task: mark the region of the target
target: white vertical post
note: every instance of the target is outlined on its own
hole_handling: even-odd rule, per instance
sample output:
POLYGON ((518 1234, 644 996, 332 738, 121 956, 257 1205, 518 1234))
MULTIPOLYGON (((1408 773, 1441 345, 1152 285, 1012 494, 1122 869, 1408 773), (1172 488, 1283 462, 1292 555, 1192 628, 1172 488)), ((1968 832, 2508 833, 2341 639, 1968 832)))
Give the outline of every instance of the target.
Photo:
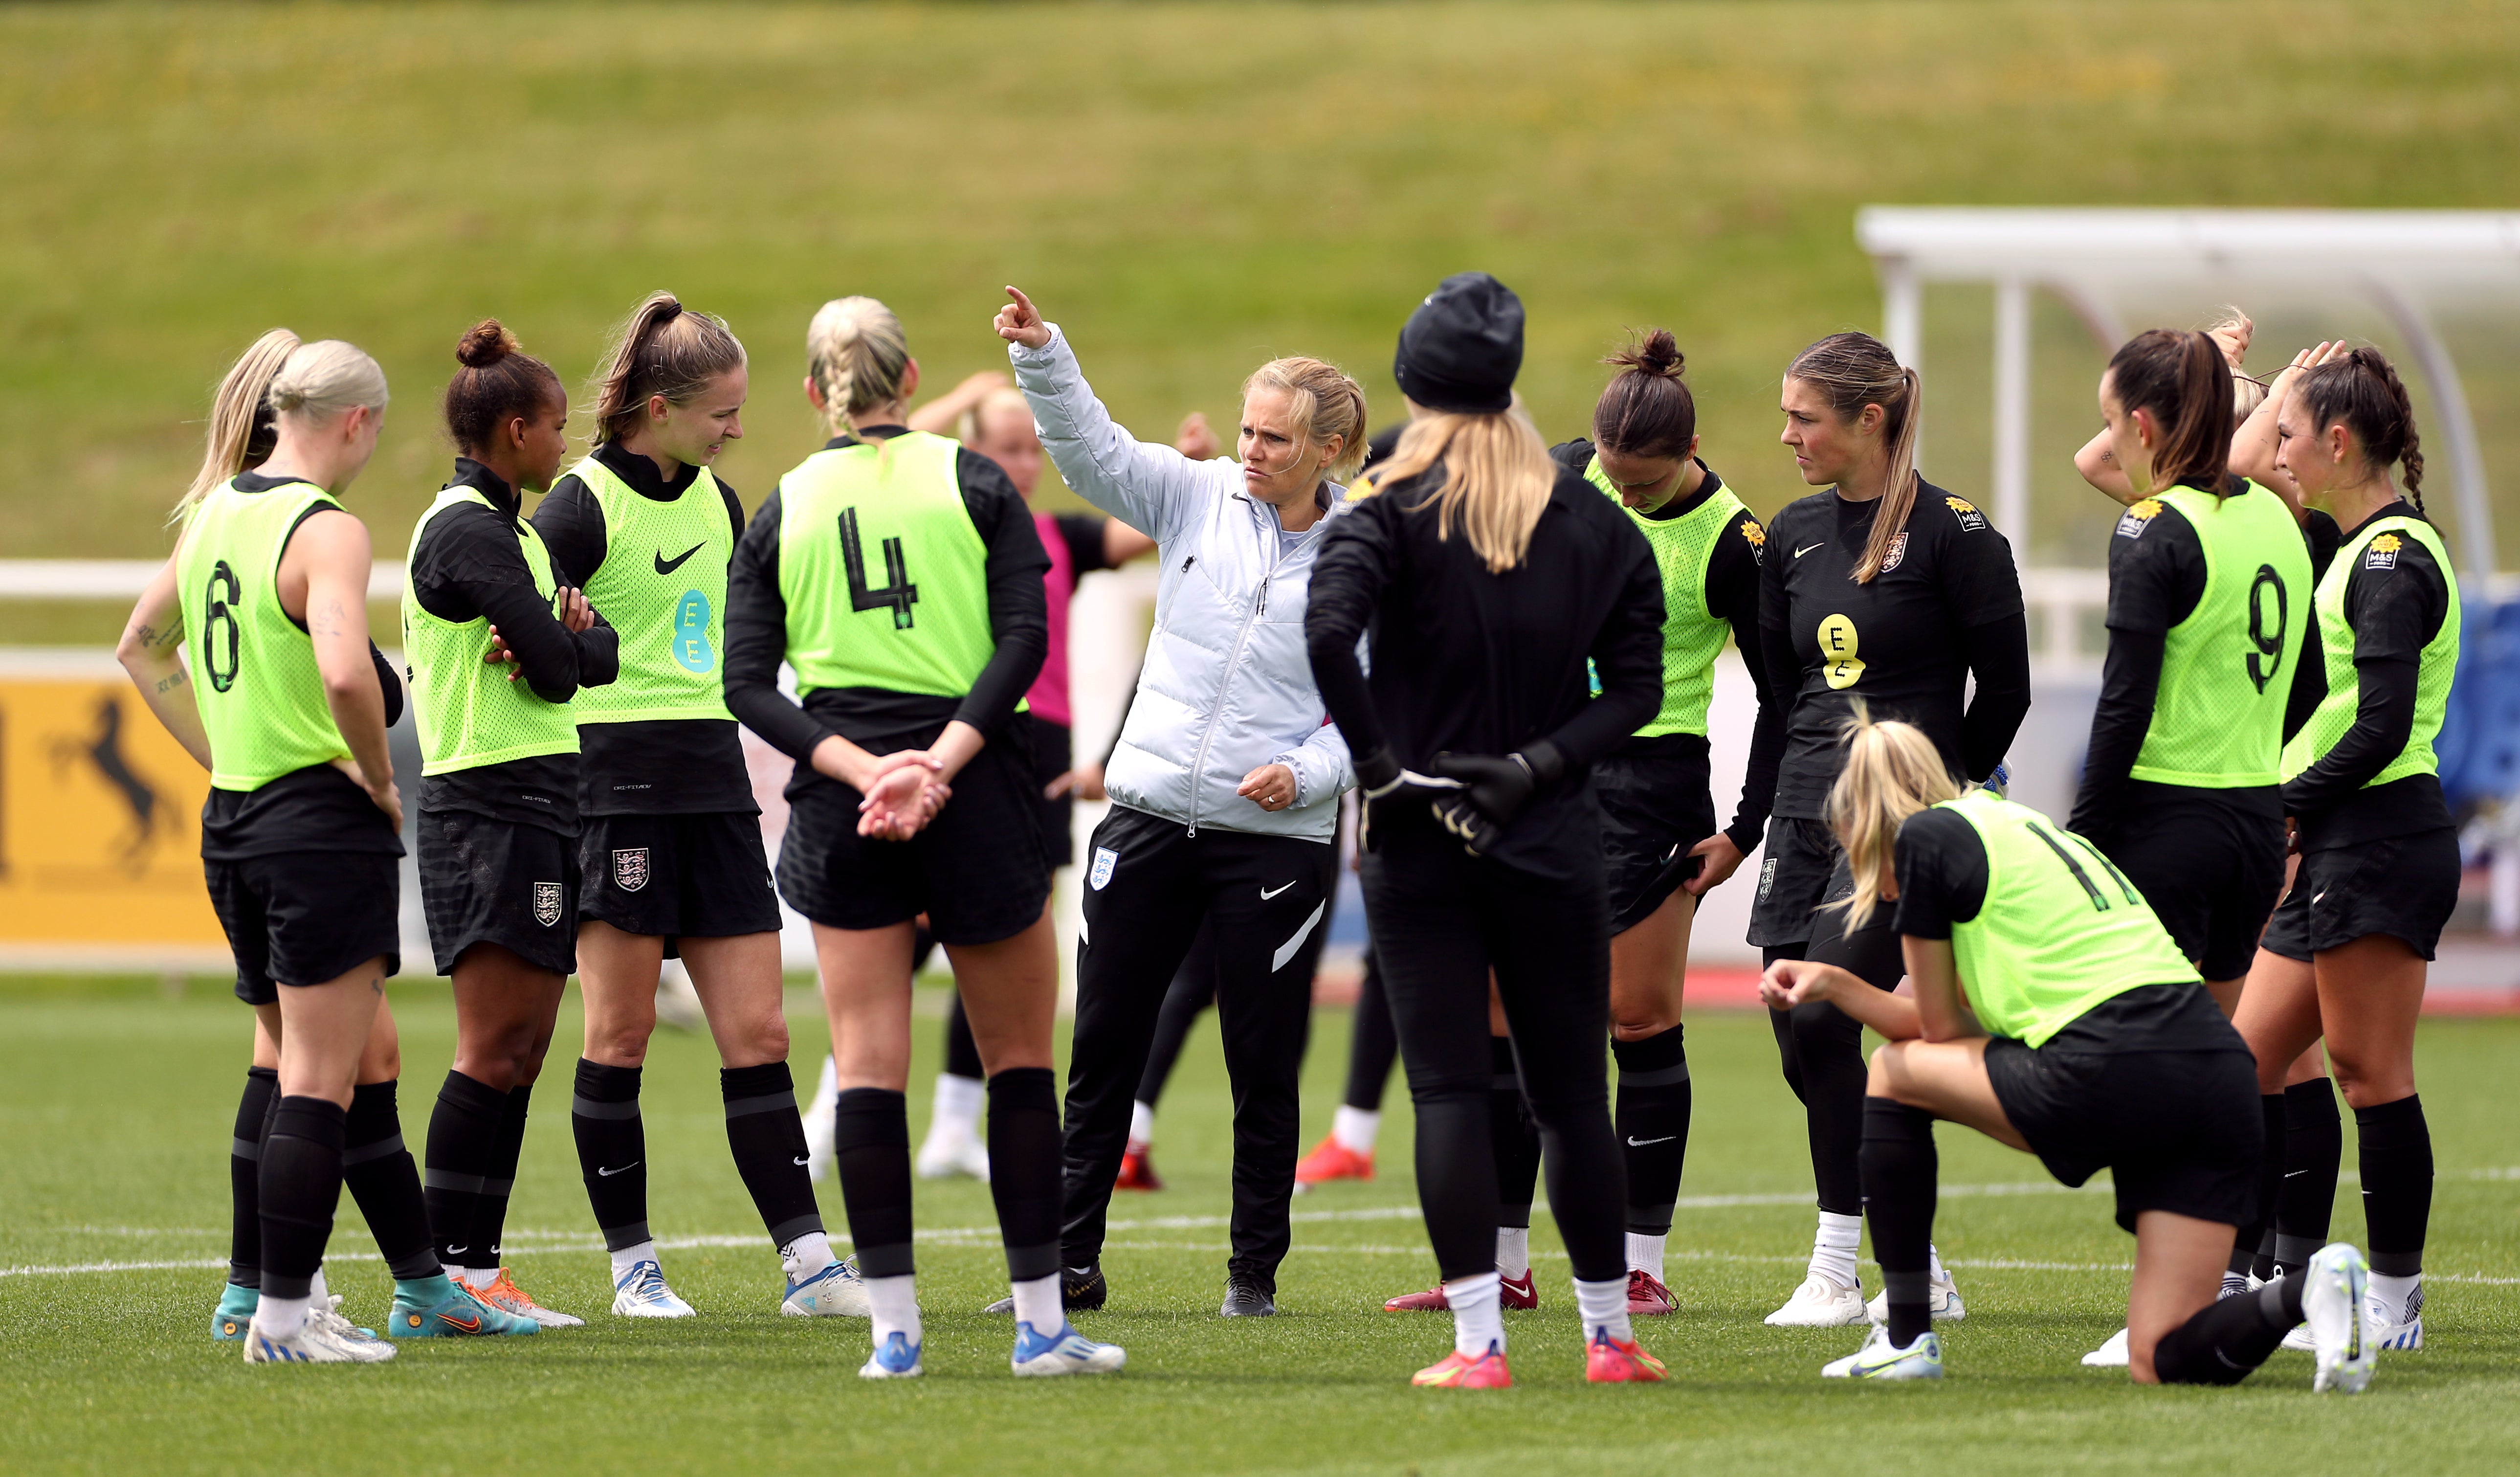
POLYGON ((2030 549, 2029 450, 2030 393, 2030 320, 2028 284, 2018 277, 2005 277, 1997 282, 1995 302, 1992 485, 1996 523, 2021 557, 2030 549))
MULTIPOLYGON (((1912 265, 1903 257, 1881 257, 1878 267, 1884 299, 1884 342, 1901 364, 1921 373, 1922 332, 1921 285, 1912 265)), ((1922 468, 1925 458, 1923 433, 1927 429, 1920 421, 1914 446, 1915 465, 1922 468)))

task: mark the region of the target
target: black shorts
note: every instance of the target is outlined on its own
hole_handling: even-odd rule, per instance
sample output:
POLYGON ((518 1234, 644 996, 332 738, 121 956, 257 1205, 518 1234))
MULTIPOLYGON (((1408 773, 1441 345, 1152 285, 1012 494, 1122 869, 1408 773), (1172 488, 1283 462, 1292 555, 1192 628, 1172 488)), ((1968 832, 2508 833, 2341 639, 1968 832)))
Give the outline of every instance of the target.
POLYGON ((399 972, 399 856, 382 854, 307 852, 203 861, 207 891, 236 959, 238 998, 255 1006, 278 1002, 276 985, 314 986, 338 979, 366 960, 382 954, 388 977, 399 972))
POLYGON ((2144 786, 2144 801, 2129 807, 2102 836, 2092 838, 2145 898, 2184 957, 2195 962, 2206 981, 2243 979, 2282 888, 2285 844, 2281 818, 2272 815, 2254 815, 2209 799, 2191 800, 2169 786, 2144 786))
POLYGON ((581 920, 598 920, 628 933, 666 938, 668 958, 679 954, 672 941, 685 937, 729 937, 779 931, 782 921, 765 857, 758 815, 737 811, 680 814, 606 814, 587 816, 578 845, 582 885, 577 913, 581 920))
POLYGON ((953 778, 951 799, 928 825, 906 843, 863 838, 856 831, 861 791, 821 777, 789 788, 790 815, 778 865, 778 891, 792 908, 818 924, 849 930, 882 929, 925 913, 936 941, 949 945, 985 945, 1017 935, 1040 918, 1051 888, 1040 834, 1040 808, 1032 763, 1021 743, 992 742, 953 778))
POLYGON ((1043 793, 1048 786, 1069 770, 1073 763, 1072 729, 1026 713, 1017 716, 1016 723, 1027 731, 1032 751, 1032 771, 1035 795, 1039 797, 1041 837, 1048 865, 1054 869, 1071 865, 1075 858, 1073 831, 1074 795, 1068 790, 1054 799, 1043 793))
POLYGON ((1766 949, 1807 944, 1817 930, 1817 913, 1823 902, 1852 890, 1852 878, 1844 855, 1824 822, 1815 819, 1776 816, 1770 820, 1746 942, 1766 949))
POLYGON ((1701 735, 1677 734, 1633 740, 1592 767, 1593 785, 1602 812, 1602 839, 1613 935, 1627 931, 1654 912, 1682 882, 1698 871, 1703 859, 1689 855, 1690 850, 1716 832, 1708 743, 1701 735))
POLYGON ((2261 945, 2269 950, 2299 962, 2375 933, 2405 940, 2424 960, 2434 959, 2439 938, 2456 904, 2461 869, 2455 829, 2442 828, 2302 854, 2291 890, 2272 914, 2261 945))
POLYGON ((1991 1039, 1984 1057, 1990 1084, 2005 1115, 2059 1182, 2078 1187, 2103 1167, 2113 1172, 2118 1224, 2132 1233, 2140 1212, 2158 1210, 2236 1226, 2253 1219, 2264 1145, 2255 1060, 2203 990, 2186 984, 2144 987, 2103 1002, 2036 1050, 2018 1039, 1991 1039), (2140 1020, 2155 1028, 2146 1038, 2180 1037, 2204 1044, 2198 1049, 2088 1049, 2106 1042, 2120 1023, 2140 1020))
POLYGON ((475 943, 489 943, 510 950, 530 963, 564 975, 575 973, 580 868, 579 841, 539 826, 492 818, 472 810, 422 811, 418 826, 418 863, 422 895, 437 974, 451 975, 461 954, 475 943))

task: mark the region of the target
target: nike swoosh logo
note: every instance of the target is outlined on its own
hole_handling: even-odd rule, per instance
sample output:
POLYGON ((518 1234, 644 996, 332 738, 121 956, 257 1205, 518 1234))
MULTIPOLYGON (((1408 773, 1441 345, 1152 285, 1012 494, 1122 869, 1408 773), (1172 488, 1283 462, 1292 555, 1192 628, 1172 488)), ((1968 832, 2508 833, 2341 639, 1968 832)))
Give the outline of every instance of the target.
POLYGON ((1291 881, 1274 890, 1264 888, 1260 890, 1260 896, 1263 900, 1271 900, 1286 891, 1295 885, 1295 882, 1291 881))
POLYGON ((446 1250, 449 1255, 459 1254, 469 1250, 469 1245, 465 1246, 449 1246, 446 1250))
POLYGON ((477 1332, 481 1326, 481 1319, 476 1315, 468 1319, 459 1319, 450 1315, 440 1314, 439 1318, 447 1325, 469 1334, 477 1332))
POLYGON ((792 1159, 792 1164, 796 1166, 807 1166, 809 1163, 809 1157, 796 1157, 792 1159))
POLYGON ((666 560, 659 549, 655 554, 654 565, 656 573, 661 576, 670 575, 698 552, 706 545, 696 545, 670 561, 666 560))
POLYGON ((600 1177, 608 1177, 614 1175, 626 1173, 631 1169, 637 1167, 639 1162, 635 1162, 631 1165, 622 1167, 617 1170, 609 1170, 599 1167, 597 1172, 600 1177))
POLYGON ((2287 1172, 2283 1177, 2290 1178, 2308 1173, 2308 1170, 2300 1171, 2287 1172))
POLYGON ((1794 558, 1799 559, 1810 552, 1822 546, 1822 542, 1795 549, 1792 554, 1794 558))
POLYGON ((1663 1142, 1672 1141, 1679 1135, 1665 1135, 1660 1137, 1645 1139, 1641 1139, 1631 1136, 1626 1139, 1628 1146, 1641 1147, 1663 1142))

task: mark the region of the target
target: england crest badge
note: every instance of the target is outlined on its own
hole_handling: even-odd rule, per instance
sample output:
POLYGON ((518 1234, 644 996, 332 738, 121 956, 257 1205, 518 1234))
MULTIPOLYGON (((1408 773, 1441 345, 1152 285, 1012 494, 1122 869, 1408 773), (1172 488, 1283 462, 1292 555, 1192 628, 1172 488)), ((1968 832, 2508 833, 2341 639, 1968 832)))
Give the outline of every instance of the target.
POLYGON ((533 886, 533 908, 535 920, 542 926, 549 927, 557 924, 562 914, 563 899, 562 884, 556 882, 535 882, 533 886))
POLYGON ((1097 847, 1089 875, 1089 884, 1092 889, 1098 891, 1104 889, 1113 874, 1117 859, 1116 852, 1111 849, 1097 847))
POLYGON ((613 882, 624 892, 636 892, 644 889, 650 878, 650 848, 614 850, 611 854, 613 882))

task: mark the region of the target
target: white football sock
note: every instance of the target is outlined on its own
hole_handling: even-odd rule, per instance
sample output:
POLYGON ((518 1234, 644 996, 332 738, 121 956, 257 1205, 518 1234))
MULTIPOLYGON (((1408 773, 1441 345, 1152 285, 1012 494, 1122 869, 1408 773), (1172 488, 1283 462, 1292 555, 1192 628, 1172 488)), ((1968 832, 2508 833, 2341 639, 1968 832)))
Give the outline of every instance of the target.
POLYGON ((1154 1115, 1154 1108, 1152 1104, 1143 1101, 1134 1101, 1129 1131, 1129 1143, 1133 1146, 1150 1145, 1154 1115))
POLYGON ((779 1248, 779 1255, 786 1274, 790 1284, 800 1282, 831 1266, 835 1261, 826 1232, 817 1230, 805 1233, 779 1248))
POLYGON ((311 1304, 322 1304, 329 1307, 329 1289, 323 1269, 320 1265, 311 1277, 309 1295, 311 1304))
POLYGON ((966 1135, 976 1136, 985 1099, 985 1081, 939 1073, 935 1081, 931 1130, 931 1135, 938 1126, 958 1130, 966 1135))
POLYGON ((2367 1298, 2379 1303, 2384 1315, 2392 1324, 2407 1319, 2408 1301, 2421 1285, 2421 1274, 2407 1276, 2387 1275, 2374 1272, 2368 1275, 2367 1298))
POLYGON ((1059 1276, 1055 1272, 1038 1278, 1011 1282, 1014 1316, 1018 1322, 1029 1323, 1036 1333, 1046 1336, 1054 1334, 1066 1323, 1061 1301, 1059 1276))
POLYGON ((1456 1322, 1456 1352, 1474 1358, 1493 1349, 1502 1352, 1505 1347, 1505 1333, 1502 1321, 1498 1273, 1491 1271, 1443 1282, 1443 1289, 1456 1322))
POLYGON ((486 1290, 498 1280, 499 1269, 467 1269, 458 1273, 450 1274, 462 1285, 473 1291, 486 1290))
POLYGON ((1361 1155, 1372 1155, 1375 1144, 1380 1115, 1378 1111, 1359 1109, 1342 1104, 1335 1109, 1331 1132, 1333 1139, 1351 1152, 1361 1155))
POLYGON ((304 1327, 312 1297, 289 1299, 279 1298, 265 1292, 259 1299, 251 1319, 251 1328, 276 1338, 286 1338, 296 1334, 304 1327))
POLYGON ((879 1349, 894 1331, 902 1332, 910 1344, 917 1346, 922 1342, 923 1335, 916 1295, 914 1274, 869 1277, 863 1280, 871 1311, 874 1344, 879 1349))
POLYGON ((653 1240, 646 1240, 625 1248, 609 1252, 612 1274, 616 1286, 638 1263, 658 1261, 653 1240))
POLYGON ((1937 1281, 1949 1281, 1949 1274, 1940 1257, 1938 1246, 1929 1243, 1929 1279, 1937 1281))
POLYGON ((1529 1227, 1501 1227, 1497 1228, 1497 1269, 1502 1275, 1517 1281, 1523 1280, 1529 1275, 1530 1266, 1528 1251, 1529 1227))
POLYGON ((1626 1264, 1631 1270, 1642 1270, 1657 1281, 1665 1281, 1664 1269, 1667 1235, 1646 1235, 1628 1231, 1624 1236, 1626 1264))
POLYGON ((452 1281, 461 1283, 466 1275, 467 1269, 456 1264, 441 1263, 441 1269, 445 1276, 452 1281))
POLYGON ((1816 1241, 1808 1266, 1809 1274, 1823 1276, 1841 1287, 1861 1288, 1857 1268, 1857 1253, 1863 1223, 1861 1215, 1841 1215, 1823 1211, 1819 1213, 1816 1241))
POLYGON ((1627 1303, 1627 1280, 1623 1277, 1594 1283, 1578 1279, 1573 1282, 1583 1324, 1585 1340, 1588 1346, 1604 1331, 1617 1343, 1634 1342, 1627 1303))

